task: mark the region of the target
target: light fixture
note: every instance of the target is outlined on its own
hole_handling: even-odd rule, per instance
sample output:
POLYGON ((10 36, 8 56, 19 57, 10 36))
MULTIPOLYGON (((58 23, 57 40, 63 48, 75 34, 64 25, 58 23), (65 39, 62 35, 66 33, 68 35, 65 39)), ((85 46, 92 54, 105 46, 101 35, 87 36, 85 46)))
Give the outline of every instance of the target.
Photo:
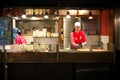
POLYGON ((31 18, 31 20, 38 20, 38 19, 35 15, 35 10, 33 10, 33 14, 31 18))
POLYGON ((79 18, 79 15, 78 17, 79 13, 79 10, 77 10, 77 14, 76 18, 79 18))
POLYGON ((16 19, 18 19, 17 10, 18 9, 12 9, 14 10, 14 14, 13 18, 16 19))
POLYGON ((18 16, 16 15, 12 17, 15 19, 18 19, 18 16))
POLYGON ((90 10, 88 19, 93 19, 93 18, 91 10, 90 10))
POLYGON ((67 19, 71 18, 69 11, 67 11, 66 19, 67 17, 67 19))
POLYGON ((25 19, 26 19, 26 14, 25 9, 22 15, 22 18, 25 19))
POLYGON ((59 9, 57 9, 54 14, 55 14, 57 19, 59 19, 59 9))
POLYGON ((48 13, 46 10, 44 17, 46 19, 48 19, 49 18, 48 13))
POLYGON ((12 17, 11 14, 9 7, 7 10, 8 10, 8 14, 7 15, 8 17, 12 17))

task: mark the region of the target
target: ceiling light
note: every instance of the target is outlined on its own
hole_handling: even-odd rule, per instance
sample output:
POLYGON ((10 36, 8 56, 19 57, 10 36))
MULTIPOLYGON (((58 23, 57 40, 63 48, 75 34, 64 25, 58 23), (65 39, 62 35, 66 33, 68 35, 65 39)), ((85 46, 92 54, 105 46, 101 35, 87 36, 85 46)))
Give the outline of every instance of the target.
POLYGON ((17 19, 18 19, 18 16, 16 15, 12 18, 17 19))
POLYGON ((56 18, 59 19, 59 11, 58 8, 55 12, 56 18))
POLYGON ((67 17, 68 19, 71 18, 69 11, 67 11, 66 19, 67 17))
POLYGON ((26 19, 26 15, 24 13, 22 16, 23 19, 26 19))
POLYGON ((48 13, 49 12, 45 12, 44 18, 47 19, 49 18, 48 13))
POLYGON ((24 10, 22 17, 24 19, 26 19, 26 12, 24 10))
POLYGON ((90 10, 88 19, 93 19, 92 12, 90 10))

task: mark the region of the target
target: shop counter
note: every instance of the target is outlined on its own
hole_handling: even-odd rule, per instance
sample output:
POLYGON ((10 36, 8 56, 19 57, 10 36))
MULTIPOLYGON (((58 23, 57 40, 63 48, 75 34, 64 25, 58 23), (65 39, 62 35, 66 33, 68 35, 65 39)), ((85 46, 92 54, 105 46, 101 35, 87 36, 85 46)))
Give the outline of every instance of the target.
MULTIPOLYGON (((0 58, 1 62, 5 62, 5 61, 9 63, 97 63, 114 62, 115 60, 115 51, 114 49, 112 44, 112 46, 108 46, 107 49, 98 45, 96 48, 96 44, 94 47, 88 47, 88 46, 78 49, 71 49, 69 46, 69 44, 64 44, 65 46, 60 45, 56 44, 32 44, 24 45, 20 45, 12 44, 14 45, 6 46, 5 47, 5 52, 3 51, 0 52, 0 58)), ((51 38, 54 39, 56 38, 51 38)), ((1 48, 2 50, 2 47, 1 48)))
POLYGON ((115 54, 114 52, 102 51, 79 51, 75 52, 23 52, 19 53, 15 52, 17 53, 8 52, 4 53, 0 53, 2 63, 3 62, 6 60, 7 63, 107 63, 105 62, 110 63, 108 62, 113 63, 114 63, 115 59, 115 54))

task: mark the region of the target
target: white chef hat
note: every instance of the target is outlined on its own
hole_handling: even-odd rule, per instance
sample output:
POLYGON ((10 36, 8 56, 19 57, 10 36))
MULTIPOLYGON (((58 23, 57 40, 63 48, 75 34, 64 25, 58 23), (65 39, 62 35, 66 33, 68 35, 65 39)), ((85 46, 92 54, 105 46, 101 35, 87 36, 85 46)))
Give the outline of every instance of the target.
POLYGON ((75 21, 74 26, 80 26, 80 22, 76 22, 75 21))

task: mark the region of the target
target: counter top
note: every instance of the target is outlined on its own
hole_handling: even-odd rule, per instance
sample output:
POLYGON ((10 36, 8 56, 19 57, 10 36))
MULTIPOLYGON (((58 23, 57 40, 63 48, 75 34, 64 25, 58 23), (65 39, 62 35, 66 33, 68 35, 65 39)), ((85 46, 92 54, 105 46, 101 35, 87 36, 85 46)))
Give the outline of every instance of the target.
POLYGON ((113 52, 105 49, 94 49, 84 48, 73 50, 75 49, 64 48, 66 49, 60 49, 59 52, 71 52, 76 53, 76 52, 80 53, 80 52, 84 53, 85 52, 89 53, 92 52, 113 52))

